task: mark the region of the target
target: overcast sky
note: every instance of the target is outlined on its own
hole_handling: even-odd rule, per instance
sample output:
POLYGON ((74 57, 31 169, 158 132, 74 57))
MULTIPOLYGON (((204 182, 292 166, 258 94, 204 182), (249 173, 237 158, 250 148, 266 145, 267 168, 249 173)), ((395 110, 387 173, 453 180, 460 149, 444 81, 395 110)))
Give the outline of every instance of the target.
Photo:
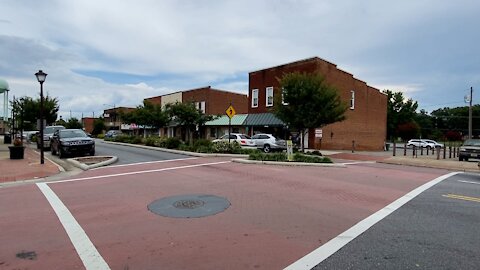
POLYGON ((419 107, 429 112, 440 107, 465 106, 464 97, 473 85, 473 104, 480 104, 480 0, 437 1, 429 0, 386 1, 374 0, 336 0, 206 1, 196 0, 186 1, 144 0, 130 1, 96 0, 66 1, 0 0, 0 78, 6 79, 10 85, 10 96, 39 96, 39 84, 33 74, 41 69, 48 74, 44 87, 45 92, 59 99, 61 115, 65 118, 98 115, 105 109, 115 106, 137 106, 146 98, 175 91, 207 86, 248 94, 248 72, 315 56, 325 59, 380 90, 389 89, 402 92, 419 103, 419 107))

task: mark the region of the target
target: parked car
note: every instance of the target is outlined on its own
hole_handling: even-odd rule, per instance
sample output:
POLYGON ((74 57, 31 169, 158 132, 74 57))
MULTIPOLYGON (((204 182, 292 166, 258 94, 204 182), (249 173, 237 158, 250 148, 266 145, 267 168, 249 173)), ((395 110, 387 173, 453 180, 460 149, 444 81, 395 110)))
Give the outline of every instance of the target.
POLYGON ((257 134, 253 136, 252 135, 252 139, 255 143, 257 148, 261 149, 266 153, 268 153, 274 150, 285 150, 286 148, 286 144, 285 140, 278 139, 276 138, 271 134, 257 134))
POLYGON ((63 130, 58 130, 53 134, 50 145, 52 155, 57 155, 61 158, 65 157, 66 155, 79 154, 88 154, 92 156, 95 155, 95 143, 94 139, 90 138, 83 130, 79 129, 61 129, 63 130))
POLYGON ((122 131, 120 130, 110 130, 105 134, 105 138, 113 138, 117 137, 117 136, 122 134, 122 131))
POLYGON ((56 131, 65 129, 65 127, 60 125, 56 126, 48 126, 44 128, 43 135, 43 139, 42 141, 39 137, 40 137, 39 132, 37 134, 37 149, 40 149, 43 140, 43 143, 43 148, 50 149, 50 142, 53 135, 56 131))
POLYGON ((458 153, 459 161, 464 161, 462 160, 468 161, 469 158, 476 158, 480 159, 480 139, 467 139, 459 149, 459 155, 458 153))
MULTIPOLYGON (((255 142, 247 135, 239 133, 231 133, 230 136, 230 142, 236 141, 241 147, 246 148, 255 148, 256 146, 255 142)), ((212 141, 213 143, 222 142, 220 141, 228 142, 229 140, 229 134, 226 134, 221 137, 212 141)))
POLYGON ((443 144, 437 143, 436 141, 427 139, 412 139, 407 142, 407 147, 411 147, 416 146, 414 147, 430 148, 428 149, 439 147, 443 147, 443 144))

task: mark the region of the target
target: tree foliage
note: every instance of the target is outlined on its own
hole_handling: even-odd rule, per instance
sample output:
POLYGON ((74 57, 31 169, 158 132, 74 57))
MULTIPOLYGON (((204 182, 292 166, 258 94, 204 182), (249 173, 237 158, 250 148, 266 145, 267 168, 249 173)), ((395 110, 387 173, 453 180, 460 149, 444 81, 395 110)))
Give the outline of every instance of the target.
POLYGON ((69 129, 79 129, 83 128, 83 126, 81 122, 76 118, 71 118, 65 123, 65 127, 69 129))
MULTIPOLYGON (((337 92, 337 90, 326 83, 323 77, 318 74, 311 74, 295 72, 286 74, 280 80, 280 86, 283 92, 283 103, 288 103, 288 105, 282 105, 282 95, 277 95, 275 99, 276 105, 274 111, 277 117, 290 127, 299 130, 304 138, 305 129, 321 127, 325 125, 344 120, 347 106, 341 99, 337 92)), ((304 149, 304 143, 302 139, 302 152, 304 149)))
POLYGON ((203 112, 196 108, 193 102, 180 103, 179 101, 174 103, 168 104, 166 106, 166 111, 173 121, 183 128, 187 131, 187 137, 189 142, 192 143, 192 137, 191 135, 193 131, 202 126, 208 121, 212 120, 213 116, 209 115, 205 115, 203 112))
POLYGON ((387 96, 387 137, 391 138, 398 136, 397 131, 399 125, 412 122, 415 122, 416 111, 418 107, 418 103, 410 99, 405 98, 402 92, 394 92, 390 90, 385 90, 383 91, 387 96))
MULTIPOLYGON (((34 99, 30 97, 25 96, 11 101, 12 109, 16 115, 18 122, 20 125, 19 127, 25 130, 33 130, 37 129, 37 119, 39 119, 40 113, 40 98, 34 99), (23 126, 21 126, 22 124, 23 121, 23 126)), ((59 107, 57 98, 53 98, 48 95, 44 97, 44 105, 43 116, 46 121, 47 125, 54 124, 58 116, 59 107)))
POLYGON ((105 128, 105 123, 103 118, 98 118, 94 120, 93 126, 92 135, 96 135, 101 134, 106 127, 105 128))
POLYGON ((165 126, 170 120, 168 114, 162 109, 161 105, 154 104, 144 101, 143 105, 138 106, 134 111, 128 112, 120 112, 120 115, 123 122, 129 124, 134 123, 138 125, 148 126, 158 128, 165 126))

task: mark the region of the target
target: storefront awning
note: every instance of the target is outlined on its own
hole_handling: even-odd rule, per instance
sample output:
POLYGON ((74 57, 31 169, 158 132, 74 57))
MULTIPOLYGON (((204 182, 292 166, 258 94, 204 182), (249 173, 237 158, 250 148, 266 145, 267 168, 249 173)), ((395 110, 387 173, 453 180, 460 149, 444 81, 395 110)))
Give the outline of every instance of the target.
MULTIPOLYGON (((206 122, 205 125, 206 126, 228 126, 229 124, 229 117, 225 115, 223 115, 211 121, 206 122)), ((239 126, 243 125, 244 122, 247 117, 247 114, 236 114, 238 115, 234 115, 231 120, 231 125, 235 126, 239 126)))
POLYGON ((248 115, 243 124, 245 126, 261 126, 266 127, 264 126, 273 127, 282 127, 286 125, 278 118, 272 113, 260 113, 258 114, 248 114, 248 115))

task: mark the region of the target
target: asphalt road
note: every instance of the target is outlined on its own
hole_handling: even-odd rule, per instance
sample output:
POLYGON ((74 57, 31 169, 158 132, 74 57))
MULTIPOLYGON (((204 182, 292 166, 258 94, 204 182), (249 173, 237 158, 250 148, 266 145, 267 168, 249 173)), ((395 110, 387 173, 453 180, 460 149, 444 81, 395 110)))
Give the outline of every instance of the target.
POLYGON ((105 143, 103 140, 98 140, 97 138, 96 142, 96 155, 99 156, 105 155, 118 156, 118 161, 114 164, 128 164, 144 162, 153 161, 178 159, 190 157, 185 155, 169 153, 160 151, 151 150, 140 148, 114 144, 105 143))
POLYGON ((319 269, 477 269, 480 264, 480 233, 478 232, 480 221, 480 176, 476 174, 458 174, 447 179, 426 191, 375 225, 314 268, 319 269))

